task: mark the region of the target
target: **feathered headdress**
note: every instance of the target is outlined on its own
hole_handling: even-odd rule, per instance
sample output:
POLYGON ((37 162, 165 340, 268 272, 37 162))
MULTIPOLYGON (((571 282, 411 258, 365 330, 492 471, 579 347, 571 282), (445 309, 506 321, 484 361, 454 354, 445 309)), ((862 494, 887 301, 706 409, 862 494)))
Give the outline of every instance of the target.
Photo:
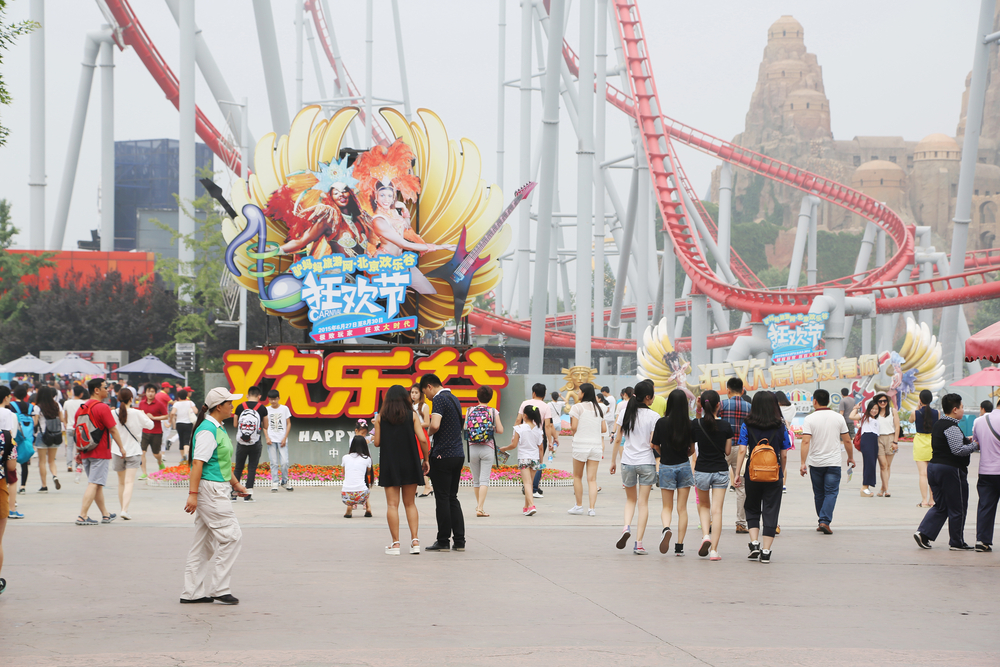
POLYGON ((409 172, 414 158, 413 150, 399 138, 392 145, 387 148, 380 146, 375 146, 356 160, 353 166, 353 176, 358 182, 357 188, 359 203, 362 209, 370 215, 374 213, 372 203, 380 183, 385 185, 392 184, 402 195, 404 201, 414 202, 421 189, 419 178, 409 172))
POLYGON ((348 156, 338 162, 335 158, 328 163, 320 163, 320 170, 311 172, 317 179, 317 183, 310 188, 322 192, 326 192, 332 189, 334 184, 340 183, 349 188, 353 188, 357 186, 358 180, 353 177, 353 173, 354 167, 347 167, 348 156))

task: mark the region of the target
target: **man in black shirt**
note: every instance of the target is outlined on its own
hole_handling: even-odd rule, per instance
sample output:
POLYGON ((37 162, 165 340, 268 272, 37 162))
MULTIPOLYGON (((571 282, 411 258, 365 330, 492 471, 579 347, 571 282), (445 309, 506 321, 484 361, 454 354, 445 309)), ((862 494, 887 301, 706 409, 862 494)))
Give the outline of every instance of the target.
POLYGON ((233 425, 237 432, 235 452, 235 469, 234 473, 237 479, 241 478, 245 463, 247 467, 247 478, 245 486, 248 492, 244 498, 244 502, 255 502, 252 493, 254 487, 256 472, 262 449, 260 439, 261 431, 267 419, 266 403, 261 400, 262 390, 257 386, 251 386, 247 392, 247 400, 235 408, 233 416, 233 425), (256 411, 257 419, 248 418, 244 420, 241 427, 241 416, 245 410, 256 411))
POLYGON ((967 472, 971 453, 978 450, 978 446, 963 434, 958 425, 964 414, 961 395, 947 393, 941 400, 942 410, 946 414, 934 423, 931 434, 932 444, 932 457, 928 464, 927 476, 935 504, 927 512, 914 537, 920 548, 929 550, 947 519, 949 526, 949 548, 953 551, 974 551, 964 540, 964 528, 968 505, 969 490, 967 472))
POLYGON ((436 542, 425 549, 429 551, 446 551, 450 549, 449 540, 454 537, 452 550, 464 552, 466 544, 464 517, 457 494, 465 458, 462 437, 463 422, 460 402, 447 388, 443 388, 440 380, 435 374, 425 374, 420 381, 420 389, 427 398, 432 400, 432 412, 428 433, 435 436, 430 453, 430 476, 435 492, 436 514, 438 528, 436 542))

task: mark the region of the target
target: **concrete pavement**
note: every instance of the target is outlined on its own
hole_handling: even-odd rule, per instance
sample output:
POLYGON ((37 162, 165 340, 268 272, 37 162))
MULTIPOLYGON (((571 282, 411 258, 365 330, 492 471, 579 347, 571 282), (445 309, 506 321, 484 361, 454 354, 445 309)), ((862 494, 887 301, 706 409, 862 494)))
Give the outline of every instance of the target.
MULTIPOLYGON (((373 492, 375 518, 343 519, 338 487, 261 493, 259 502, 237 507, 245 537, 233 584, 240 606, 178 605, 184 559, 194 532, 182 509, 185 490, 138 487, 131 512, 135 520, 88 528, 73 526, 82 490, 67 474, 62 491, 18 496, 26 520, 9 522, 5 538, 7 592, 0 598, 1 656, 10 665, 421 665, 638 665, 844 665, 871 664, 930 665, 959 662, 966 666, 1000 664, 996 606, 1000 566, 997 554, 948 552, 946 535, 929 551, 919 551, 910 536, 920 519, 915 467, 905 446, 893 465, 892 499, 860 498, 860 473, 843 484, 831 536, 818 534, 808 478, 791 475, 771 565, 746 562, 746 536, 734 534, 734 494, 727 494, 720 563, 697 558, 700 537, 692 493, 686 557, 657 554, 660 501, 653 488, 646 557, 615 549, 625 495, 603 464, 597 517, 566 515, 573 502, 571 488, 548 489, 535 517, 523 518, 518 488, 491 489, 487 505, 491 518, 475 518, 471 489, 460 491, 468 528, 468 551, 385 557, 384 498, 373 492)), ((419 499, 422 544, 431 544, 434 534, 433 498, 419 499)), ((974 489, 965 539, 974 542, 974 489)), ((108 489, 110 511, 119 510, 114 487, 108 489)), ((565 452, 555 463, 569 464, 565 452)))

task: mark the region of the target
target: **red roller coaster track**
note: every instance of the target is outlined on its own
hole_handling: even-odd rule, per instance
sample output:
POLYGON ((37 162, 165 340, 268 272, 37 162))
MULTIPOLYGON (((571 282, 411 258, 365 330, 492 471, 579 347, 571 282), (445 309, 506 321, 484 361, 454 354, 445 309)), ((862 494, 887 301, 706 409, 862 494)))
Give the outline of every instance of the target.
MULTIPOLYGON (((127 0, 106 0, 106 4, 113 16, 125 44, 134 48, 138 56, 166 96, 175 107, 179 109, 179 83, 176 76, 155 47, 131 8, 127 0)), ((211 123, 200 109, 196 107, 196 132, 211 150, 237 175, 242 174, 239 154, 211 123)), ((119 44, 123 51, 125 47, 119 44)))
MULTIPOLYGON (((841 184, 707 134, 662 114, 639 12, 634 0, 612 0, 631 89, 628 94, 607 83, 605 93, 609 103, 637 120, 664 224, 685 273, 690 276, 695 290, 732 309, 750 313, 755 321, 770 313, 807 311, 811 302, 826 286, 839 285, 850 295, 874 294, 877 313, 889 313, 959 304, 1000 297, 1000 281, 987 282, 987 274, 1000 269, 1000 251, 980 251, 967 254, 964 274, 888 284, 914 262, 914 234, 893 211, 866 195, 841 184), (767 290, 736 253, 731 253, 732 272, 744 286, 728 284, 714 273, 695 242, 696 236, 676 187, 684 187, 714 238, 718 231, 691 187, 675 155, 671 140, 676 140, 756 174, 796 188, 847 209, 885 230, 895 244, 896 252, 884 265, 862 274, 794 290, 767 290), (961 284, 953 288, 949 281, 961 284)), ((179 82, 142 27, 127 0, 105 0, 127 45, 132 47, 173 105, 178 106, 179 82)), ((197 133, 217 155, 239 175, 241 168, 237 152, 199 109, 195 112, 197 133)), ((530 338, 530 325, 474 309, 469 320, 482 331, 497 331, 516 338, 530 338)), ((325 19, 317 1, 307 0, 305 7, 311 13, 325 53, 339 82, 342 69, 349 96, 360 95, 342 62, 339 68, 331 48, 325 19)), ((594 338, 593 348, 634 352, 634 341, 594 338)), ((546 330, 546 345, 574 347, 574 333, 546 330)), ((726 346, 747 330, 713 335, 708 347, 726 346)), ((564 42, 563 55, 572 72, 578 73, 576 53, 564 42)), ((387 144, 389 139, 374 121, 373 132, 378 143, 387 144)), ((680 339, 678 349, 689 347, 690 343, 680 339)))

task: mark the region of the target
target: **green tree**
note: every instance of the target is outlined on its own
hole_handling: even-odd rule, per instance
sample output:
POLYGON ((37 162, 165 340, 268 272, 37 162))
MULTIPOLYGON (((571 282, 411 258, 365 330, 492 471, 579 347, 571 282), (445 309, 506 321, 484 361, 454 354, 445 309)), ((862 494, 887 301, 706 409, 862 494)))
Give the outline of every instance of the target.
POLYGON ((852 275, 854 274, 856 260, 862 244, 863 234, 835 233, 819 230, 817 234, 817 259, 818 281, 825 282, 852 275))
MULTIPOLYGON (((13 45, 17 37, 28 34, 39 26, 36 22, 29 20, 14 24, 8 24, 5 19, 6 0, 0 0, 0 66, 3 62, 3 53, 13 45)), ((2 75, 0 75, 0 104, 9 105, 13 99, 6 88, 2 75)), ((4 145, 9 132, 8 128, 0 124, 0 146, 4 145)))
MULTIPOLYGON (((970 329, 971 333, 975 333, 1000 321, 1000 299, 993 299, 979 303, 975 314, 970 323, 970 329)), ((1000 279, 1000 272, 991 277, 992 280, 1000 279)))
POLYGON ((30 352, 36 354, 43 349, 104 349, 128 351, 131 359, 137 359, 165 342, 169 325, 176 313, 176 297, 157 282, 126 281, 116 270, 103 275, 95 273, 90 279, 78 272, 70 272, 62 281, 56 276, 44 290, 34 285, 27 288, 26 304, 17 314, 0 325, 0 340, 6 359, 30 352))
POLYGON ((11 214, 11 206, 6 199, 0 199, 0 322, 6 322, 27 305, 28 285, 24 279, 39 275, 40 269, 55 266, 49 259, 56 253, 42 253, 38 255, 27 253, 10 253, 9 249, 18 230, 12 223, 11 214))
MULTIPOLYGON (((154 223, 171 234, 174 245, 182 242, 195 255, 192 262, 183 262, 176 258, 157 256, 157 273, 177 294, 178 305, 176 315, 168 327, 169 339, 152 352, 167 364, 175 363, 175 343, 198 343, 202 346, 199 367, 207 371, 218 372, 222 370, 222 351, 216 350, 214 345, 219 339, 220 331, 215 322, 229 319, 220 280, 224 267, 225 242, 222 233, 223 213, 211 196, 206 193, 191 202, 178 202, 179 213, 194 220, 196 233, 185 235, 158 221, 154 223)), ((200 177, 211 177, 212 173, 206 170, 200 177)))

